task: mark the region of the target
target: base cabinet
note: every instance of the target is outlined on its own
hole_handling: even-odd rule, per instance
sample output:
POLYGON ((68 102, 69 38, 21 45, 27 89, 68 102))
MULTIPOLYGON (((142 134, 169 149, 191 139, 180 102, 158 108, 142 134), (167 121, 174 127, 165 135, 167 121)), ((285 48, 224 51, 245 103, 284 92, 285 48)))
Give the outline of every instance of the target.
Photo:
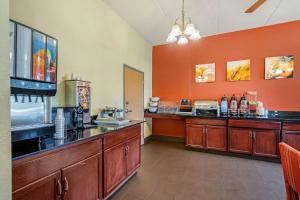
POLYGON ((141 145, 141 140, 139 136, 132 139, 127 142, 126 153, 126 158, 127 176, 129 176, 133 173, 140 167, 141 161, 141 152, 140 147, 141 149, 140 143, 141 145))
POLYGON ((189 146, 199 148, 205 148, 205 126, 203 125, 199 125, 189 124, 187 125, 186 140, 186 145, 189 146))
POLYGON ((105 150, 104 155, 104 195, 105 197, 109 195, 126 177, 126 167, 125 146, 126 145, 122 144, 111 148, 107 150, 105 150))
POLYGON ((12 193, 12 199, 15 200, 61 200, 62 191, 61 184, 61 172, 59 171, 40 179, 24 187, 17 190, 12 193))
POLYGON ((129 136, 129 135, 125 136, 119 135, 113 135, 114 138, 106 138, 109 140, 118 140, 122 142, 116 145, 109 142, 104 138, 104 145, 105 150, 104 151, 104 166, 103 170, 104 182, 103 181, 104 187, 104 198, 108 198, 120 185, 124 181, 137 170, 140 165, 141 161, 141 140, 140 129, 137 129, 135 133, 133 131, 133 135, 129 136), (121 136, 122 140, 119 138, 121 136))
POLYGON ((277 157, 279 156, 278 145, 280 137, 280 131, 274 130, 253 130, 253 155, 259 156, 272 157, 277 157))
POLYGON ((206 133, 205 138, 206 148, 209 149, 222 151, 226 151, 227 149, 227 128, 222 126, 207 126, 206 129, 206 133))
POLYGON ((289 145, 299 151, 300 151, 300 129, 299 131, 295 131, 283 130, 282 134, 282 138, 283 142, 287 143, 289 145))
POLYGON ((229 128, 229 151, 232 152, 253 155, 257 156, 272 157, 279 157, 278 146, 280 135, 280 131, 278 130, 251 129, 249 129, 251 128, 229 128))
POLYGON ((98 191, 100 187, 99 186, 99 159, 101 159, 101 155, 96 155, 66 168, 62 169, 62 179, 63 199, 66 200, 83 200, 81 199, 90 200, 95 200, 99 199, 99 195, 98 191))
POLYGON ((252 152, 252 129, 242 128, 229 128, 228 133, 229 131, 229 151, 232 152, 247 154, 251 154, 252 152))
POLYGON ((227 131, 226 124, 224 120, 210 120, 204 119, 206 120, 196 119, 189 119, 188 121, 187 119, 186 130, 186 146, 192 147, 195 148, 206 149, 222 151, 226 151, 227 149, 227 131))
POLYGON ((67 145, 49 152, 45 152, 13 161, 13 167, 12 171, 13 181, 13 193, 12 191, 13 200, 100 200, 110 195, 131 175, 135 172, 140 165, 141 161, 141 126, 139 124, 106 134, 101 138, 96 138, 67 145))
POLYGON ((286 143, 297 150, 300 151, 300 123, 292 122, 285 122, 284 124, 283 122, 282 140, 282 141, 286 143))

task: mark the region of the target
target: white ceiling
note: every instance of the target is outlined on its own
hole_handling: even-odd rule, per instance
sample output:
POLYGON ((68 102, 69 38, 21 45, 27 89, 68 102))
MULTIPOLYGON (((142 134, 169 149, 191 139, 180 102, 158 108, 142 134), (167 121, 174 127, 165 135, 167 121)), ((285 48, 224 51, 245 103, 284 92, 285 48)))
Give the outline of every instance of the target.
MULTIPOLYGON (((206 36, 257 27, 300 19, 300 0, 269 0, 253 13, 251 14, 246 14, 243 12, 257 0, 185 0, 186 8, 186 14, 191 17, 193 22, 198 28, 202 36, 206 36)), ((180 16, 182 0, 103 0, 109 5, 138 32, 149 42, 153 45, 164 44, 171 27, 176 19, 180 16)))

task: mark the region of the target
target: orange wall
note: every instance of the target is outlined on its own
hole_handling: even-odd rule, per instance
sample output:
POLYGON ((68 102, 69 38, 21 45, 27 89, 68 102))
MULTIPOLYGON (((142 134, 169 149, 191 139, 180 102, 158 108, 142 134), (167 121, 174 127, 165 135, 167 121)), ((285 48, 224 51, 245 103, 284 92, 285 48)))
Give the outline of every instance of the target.
POLYGON ((300 20, 292 22, 229 33, 206 37, 202 38, 201 40, 192 42, 184 46, 180 46, 176 44, 153 46, 153 95, 161 97, 162 100, 177 101, 182 98, 201 99, 219 99, 225 94, 230 97, 233 93, 240 95, 247 91, 257 91, 259 100, 263 101, 266 107, 271 110, 300 110, 300 20), (295 70, 293 79, 271 80, 264 80, 264 57, 279 56, 281 55, 295 55, 295 70), (251 59, 251 81, 229 82, 226 81, 226 61, 242 60, 240 59, 251 59), (213 63, 212 62, 216 63, 216 82, 199 84, 195 83, 195 64, 213 63))

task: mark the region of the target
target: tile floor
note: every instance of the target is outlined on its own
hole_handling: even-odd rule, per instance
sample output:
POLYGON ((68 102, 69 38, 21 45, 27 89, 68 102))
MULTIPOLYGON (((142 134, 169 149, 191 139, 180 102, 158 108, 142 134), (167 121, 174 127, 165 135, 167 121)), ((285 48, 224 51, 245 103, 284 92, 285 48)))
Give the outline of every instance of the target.
POLYGON ((144 146, 142 150, 142 166, 136 176, 135 176, 110 199, 115 200, 285 200, 285 194, 281 164, 232 157, 199 152, 185 150, 183 144, 175 143, 161 142, 155 141, 144 146))

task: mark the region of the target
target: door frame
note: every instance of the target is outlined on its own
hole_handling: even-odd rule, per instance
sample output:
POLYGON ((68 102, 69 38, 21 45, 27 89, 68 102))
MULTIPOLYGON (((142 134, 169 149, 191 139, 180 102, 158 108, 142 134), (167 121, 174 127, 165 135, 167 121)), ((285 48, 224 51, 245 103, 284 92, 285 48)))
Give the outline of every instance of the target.
MULTIPOLYGON (((142 93, 143 105, 142 103, 143 107, 143 111, 144 113, 145 105, 144 100, 145 92, 144 81, 145 79, 144 72, 140 70, 130 66, 126 64, 123 64, 123 105, 124 115, 126 115, 125 112, 125 100, 126 102, 125 97, 125 69, 127 68, 142 74, 143 80, 143 95, 142 93)), ((142 136, 141 141, 142 139, 142 145, 144 142, 144 128, 143 124, 141 125, 142 131, 142 136)), ((141 120, 143 120, 142 118, 141 120)))

